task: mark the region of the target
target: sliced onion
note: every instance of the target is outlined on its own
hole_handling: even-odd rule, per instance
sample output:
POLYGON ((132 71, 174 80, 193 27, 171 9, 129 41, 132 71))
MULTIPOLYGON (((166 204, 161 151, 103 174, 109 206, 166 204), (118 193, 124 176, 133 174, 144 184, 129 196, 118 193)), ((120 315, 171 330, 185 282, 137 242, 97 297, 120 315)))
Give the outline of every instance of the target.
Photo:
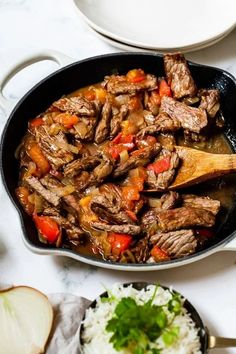
POLYGON ((196 96, 197 97, 192 97, 184 98, 183 101, 186 105, 192 105, 198 102, 199 102, 200 98, 196 96))
POLYGON ((64 187, 54 187, 52 188, 53 192, 57 194, 57 195, 61 197, 71 194, 75 191, 75 187, 72 185, 67 185, 64 187))
POLYGON ((55 140, 54 142, 54 146, 55 145, 59 148, 75 154, 78 154, 79 152, 79 148, 75 146, 64 141, 55 140))
POLYGON ((139 168, 136 168, 129 171, 129 177, 132 178, 138 178, 140 175, 139 168))
POLYGON ((156 198, 148 198, 148 200, 150 207, 155 208, 161 208, 161 204, 160 199, 156 198))
POLYGON ((127 150, 124 150, 119 153, 120 158, 120 162, 122 163, 126 162, 129 158, 129 154, 128 154, 127 150))
POLYGON ((32 193, 34 194, 29 195, 28 199, 30 203, 34 205, 34 210, 37 214, 42 212, 43 210, 43 200, 41 196, 36 193, 32 193))
POLYGON ((53 317, 53 312, 52 307, 47 298, 47 297, 40 292, 32 288, 23 286, 20 286, 0 291, 0 317, 1 321, 0 342, 0 352, 8 354, 36 354, 43 353, 52 327, 53 317))
POLYGON ((58 135, 61 131, 65 131, 64 125, 63 127, 61 124, 55 123, 57 124, 53 123, 54 124, 50 125, 49 131, 49 135, 52 136, 58 135))
POLYGON ((75 123, 74 128, 78 134, 80 138, 85 138, 86 134, 88 133, 88 129, 86 124, 84 122, 80 122, 76 124, 75 123))

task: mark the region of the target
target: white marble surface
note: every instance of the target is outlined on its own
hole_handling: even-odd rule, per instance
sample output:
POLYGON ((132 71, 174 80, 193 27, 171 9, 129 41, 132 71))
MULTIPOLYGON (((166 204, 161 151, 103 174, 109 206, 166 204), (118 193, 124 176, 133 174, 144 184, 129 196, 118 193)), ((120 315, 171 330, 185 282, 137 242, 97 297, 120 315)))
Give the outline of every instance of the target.
MULTIPOLYGON (((38 288, 46 293, 59 292, 66 292, 93 298, 114 282, 125 282, 138 280, 157 281, 166 285, 172 285, 186 296, 198 309, 207 326, 213 334, 236 337, 236 252, 220 252, 194 264, 183 267, 165 271, 142 273, 122 272, 107 270, 85 265, 69 259, 35 255, 26 249, 21 239, 22 233, 17 213, 11 203, 1 183, 0 188, 0 284, 25 284, 38 288)), ((119 51, 98 39, 88 27, 79 18, 70 0, 0 0, 0 76, 5 72, 24 55, 46 48, 55 49, 75 58, 80 59, 94 55, 119 51)), ((236 75, 236 30, 216 46, 186 55, 190 60, 223 68, 236 75)), ((20 74, 8 84, 5 90, 5 96, 20 98, 31 86, 48 73, 56 69, 56 65, 48 62, 44 64, 36 64, 20 74)), ((236 349, 219 349, 211 352, 225 354, 236 353, 236 349)), ((2 131, 6 119, 4 112, 0 110, 0 127, 2 131)))

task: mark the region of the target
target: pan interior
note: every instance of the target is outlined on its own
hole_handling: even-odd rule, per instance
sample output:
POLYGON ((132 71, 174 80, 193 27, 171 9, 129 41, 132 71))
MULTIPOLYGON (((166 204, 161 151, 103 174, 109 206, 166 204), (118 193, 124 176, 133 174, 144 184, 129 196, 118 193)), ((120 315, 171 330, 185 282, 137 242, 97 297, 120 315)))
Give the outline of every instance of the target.
MULTIPOLYGON (((31 218, 22 209, 15 195, 15 188, 17 187, 18 175, 18 165, 15 156, 15 152, 27 128, 27 122, 44 110, 54 101, 60 98, 62 95, 71 93, 77 89, 102 80, 104 76, 117 72, 122 74, 135 67, 143 68, 147 72, 153 73, 159 76, 164 75, 164 70, 162 56, 153 54, 135 53, 122 53, 97 57, 79 62, 68 66, 47 77, 26 94, 13 111, 5 127, 2 139, 1 150, 1 169, 4 183, 11 198, 20 213, 24 234, 25 241, 30 245, 41 250, 51 250, 55 247, 40 243, 38 239, 37 233, 31 218)), ((226 122, 225 133, 233 152, 236 152, 236 86, 235 79, 222 70, 190 63, 190 68, 195 81, 198 87, 211 88, 218 88, 221 93, 222 111, 226 122)), ((236 219, 234 215, 236 207, 236 199, 233 192, 233 199, 231 207, 225 216, 223 222, 218 226, 217 235, 212 244, 209 245, 209 249, 228 239, 232 233, 236 230, 236 219)), ((82 256, 85 262, 94 258, 90 256, 82 256)), ((129 267, 139 267, 139 265, 129 265, 129 267)), ((96 261, 104 263, 103 259, 96 261)), ((66 250, 66 254, 72 253, 66 250)), ((116 264, 119 269, 120 264, 116 264)), ((127 266, 122 263, 122 267, 127 266)))

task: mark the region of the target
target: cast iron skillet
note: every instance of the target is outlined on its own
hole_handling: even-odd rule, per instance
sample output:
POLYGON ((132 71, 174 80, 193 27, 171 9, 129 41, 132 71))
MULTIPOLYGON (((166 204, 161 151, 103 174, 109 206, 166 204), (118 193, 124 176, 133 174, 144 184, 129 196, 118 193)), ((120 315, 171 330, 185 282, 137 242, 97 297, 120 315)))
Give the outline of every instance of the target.
MULTIPOLYGON (((136 271, 144 271, 171 268, 189 263, 204 257, 221 249, 234 238, 236 227, 236 200, 223 223, 217 228, 217 235, 213 242, 208 248, 190 256, 157 264, 123 264, 105 261, 91 256, 80 255, 71 250, 54 247, 40 243, 33 221, 23 210, 15 195, 19 173, 18 164, 15 158, 15 151, 26 131, 28 120, 45 110, 52 102, 77 89, 103 80, 104 76, 116 72, 125 73, 132 68, 142 68, 147 72, 160 76, 164 74, 163 60, 161 55, 141 53, 116 53, 112 54, 99 56, 73 63, 57 71, 41 81, 26 94, 15 107, 9 117, 4 129, 1 142, 1 171, 4 184, 10 198, 17 209, 20 217, 23 234, 23 239, 27 247, 32 251, 39 254, 61 255, 70 257, 86 263, 106 268, 136 271)), ((236 152, 236 81, 232 75, 220 69, 193 63, 189 63, 192 74, 196 83, 199 88, 218 88, 221 93, 221 106, 226 122, 225 133, 231 144, 233 151, 236 152)))
MULTIPOLYGON (((205 326, 198 312, 189 301, 185 298, 184 306, 190 315, 195 324, 195 325, 198 330, 198 334, 200 338, 201 350, 201 354, 207 354, 209 349, 216 348, 236 347, 236 339, 232 338, 215 337, 209 334, 208 330, 205 326)), ((132 285, 134 289, 141 290, 145 288, 149 285, 156 285, 144 282, 135 282, 133 283, 127 283, 122 285, 126 287, 132 285)), ((83 326, 83 321, 85 318, 85 312, 83 318, 80 328, 80 341, 79 345, 80 353, 83 354, 82 345, 83 347, 82 333, 84 329, 83 326)), ((90 308, 95 308, 97 303, 97 298, 87 307, 90 308)), ((102 294, 98 297, 108 297, 107 291, 102 294)), ((160 286, 165 289, 169 289, 168 287, 161 285, 160 286)), ((178 295, 179 293, 172 289, 170 290, 178 295)), ((180 293, 181 297, 184 297, 181 295, 180 293)))

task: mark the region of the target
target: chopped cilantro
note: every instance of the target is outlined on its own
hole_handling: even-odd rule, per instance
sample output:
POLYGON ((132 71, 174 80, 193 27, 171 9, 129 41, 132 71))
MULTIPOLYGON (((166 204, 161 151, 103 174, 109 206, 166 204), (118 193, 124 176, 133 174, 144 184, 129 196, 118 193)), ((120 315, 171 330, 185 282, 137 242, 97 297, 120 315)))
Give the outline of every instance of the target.
POLYGON ((122 298, 117 304, 112 318, 108 322, 106 328, 107 331, 112 333, 110 340, 116 350, 119 351, 125 348, 135 354, 161 354, 161 350, 155 342, 160 336, 167 347, 172 345, 178 337, 179 333, 179 327, 175 327, 171 325, 172 320, 168 320, 167 312, 169 311, 174 317, 180 313, 182 305, 181 298, 178 294, 173 293, 172 297, 168 303, 162 306, 158 306, 153 303, 157 292, 158 286, 156 286, 153 296, 149 301, 141 305, 137 304, 133 298, 129 297, 122 298))

